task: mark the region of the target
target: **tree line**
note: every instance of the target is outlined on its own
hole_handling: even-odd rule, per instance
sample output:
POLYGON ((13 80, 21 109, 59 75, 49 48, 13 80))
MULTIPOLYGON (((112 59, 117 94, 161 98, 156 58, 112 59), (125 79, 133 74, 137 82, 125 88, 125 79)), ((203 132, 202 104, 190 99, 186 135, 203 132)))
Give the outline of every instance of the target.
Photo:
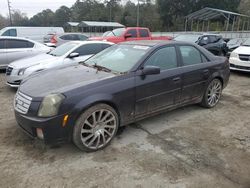
MULTIPOLYGON (((129 0, 125 3, 120 0, 76 0, 72 7, 61 6, 54 12, 50 9, 43 10, 32 17, 28 18, 25 13, 23 13, 19 10, 12 11, 12 15, 13 25, 18 26, 63 26, 66 22, 73 21, 71 22, 90 21, 115 21, 127 26, 136 26, 137 22, 137 3, 129 0)), ((140 0, 141 2, 139 7, 140 15, 140 26, 148 27, 153 31, 173 31, 183 30, 185 16, 193 12, 206 7, 216 8, 226 10, 248 14, 250 14, 250 0, 192 0, 140 0)), ((2 15, 0 15, 0 28, 9 25, 9 18, 2 15)))

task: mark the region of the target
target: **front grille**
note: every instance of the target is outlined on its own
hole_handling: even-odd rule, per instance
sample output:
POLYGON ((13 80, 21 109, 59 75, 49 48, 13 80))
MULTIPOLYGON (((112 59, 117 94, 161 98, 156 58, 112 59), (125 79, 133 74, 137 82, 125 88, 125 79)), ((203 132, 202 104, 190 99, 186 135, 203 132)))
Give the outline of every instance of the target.
POLYGON ((13 69, 12 67, 7 67, 6 70, 6 75, 11 75, 11 73, 13 69))
POLYGON ((232 64, 230 64, 230 67, 240 69, 246 70, 250 70, 250 67, 241 66, 232 64))
POLYGON ((15 110, 23 114, 27 114, 28 111, 31 103, 32 102, 32 98, 20 92, 19 91, 16 95, 14 103, 14 106, 15 110))
POLYGON ((245 61, 250 61, 250 55, 239 54, 239 56, 240 60, 245 61))

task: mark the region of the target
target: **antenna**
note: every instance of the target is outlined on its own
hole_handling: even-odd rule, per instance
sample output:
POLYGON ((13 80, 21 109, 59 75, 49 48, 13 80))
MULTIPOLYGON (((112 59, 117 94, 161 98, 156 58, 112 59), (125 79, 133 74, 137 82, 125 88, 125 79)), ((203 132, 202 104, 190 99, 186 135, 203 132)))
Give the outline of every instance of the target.
POLYGON ((12 27, 12 21, 11 8, 10 2, 11 1, 7 0, 8 9, 9 11, 10 24, 12 27))

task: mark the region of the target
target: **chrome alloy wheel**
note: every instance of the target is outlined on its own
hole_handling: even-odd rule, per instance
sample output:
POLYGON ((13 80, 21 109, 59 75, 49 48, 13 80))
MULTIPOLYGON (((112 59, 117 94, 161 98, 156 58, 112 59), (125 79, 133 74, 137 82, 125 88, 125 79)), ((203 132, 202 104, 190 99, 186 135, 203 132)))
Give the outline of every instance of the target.
POLYGON ((213 80, 210 84, 208 88, 207 101, 209 105, 209 106, 213 107, 214 106, 217 104, 221 96, 222 89, 222 85, 220 81, 221 80, 216 79, 214 80, 213 80))
POLYGON ((86 118, 81 128, 81 140, 83 145, 88 148, 96 150, 100 148, 105 146, 113 137, 116 131, 118 124, 117 120, 113 112, 107 109, 101 109, 95 111, 86 118))

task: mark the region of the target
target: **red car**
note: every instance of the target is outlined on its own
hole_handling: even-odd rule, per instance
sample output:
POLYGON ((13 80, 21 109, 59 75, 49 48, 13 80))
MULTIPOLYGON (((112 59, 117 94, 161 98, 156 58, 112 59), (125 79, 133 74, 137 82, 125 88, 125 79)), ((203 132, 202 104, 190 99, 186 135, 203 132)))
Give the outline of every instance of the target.
POLYGON ((151 33, 148 28, 134 27, 129 27, 127 28, 123 28, 115 29, 111 31, 104 36, 100 37, 93 37, 88 39, 90 40, 107 41, 115 43, 118 43, 127 41, 142 40, 171 40, 172 38, 167 36, 163 36, 155 37, 152 36, 151 33))

